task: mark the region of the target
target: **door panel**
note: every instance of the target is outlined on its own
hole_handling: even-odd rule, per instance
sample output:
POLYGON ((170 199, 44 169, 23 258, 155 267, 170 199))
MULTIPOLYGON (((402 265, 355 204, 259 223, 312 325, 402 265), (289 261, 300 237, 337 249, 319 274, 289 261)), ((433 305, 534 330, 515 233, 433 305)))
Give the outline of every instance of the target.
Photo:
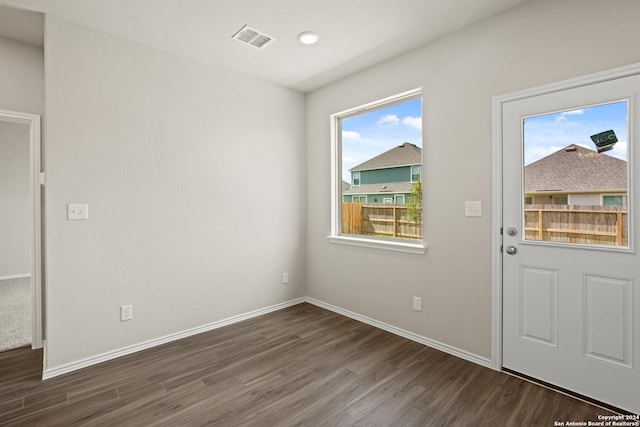
POLYGON ((632 178, 637 175, 639 114, 638 95, 640 76, 633 76, 524 98, 504 103, 502 111, 503 229, 514 228, 516 233, 505 233, 502 239, 505 250, 503 257, 503 366, 510 369, 632 412, 640 412, 640 264, 635 234, 640 228, 634 209, 639 187, 632 178), (589 136, 608 129, 602 129, 607 123, 602 112, 611 108, 623 113, 624 127, 619 116, 612 128, 618 141, 613 149, 601 150, 589 136), (549 127, 540 132, 552 148, 532 161, 530 128, 545 121, 549 127), (528 166, 544 160, 546 156, 554 156, 551 167, 542 168, 532 175, 528 166), (561 138, 573 129, 560 132, 562 122, 584 128, 581 133, 572 133, 572 138, 561 138), (617 206, 604 206, 607 193, 617 197, 617 206), (600 204, 567 205, 572 200, 587 204, 598 200, 600 204), (563 186, 574 185, 577 197, 563 186), (539 189, 529 185, 534 181, 541 184, 539 189))
POLYGON ((632 284, 631 280, 585 274, 584 287, 585 303, 584 310, 585 356, 592 357, 601 361, 617 364, 632 369, 631 359, 633 338, 632 333, 632 284))
POLYGON ((557 343, 558 275, 558 270, 521 266, 520 291, 521 298, 520 305, 521 317, 520 321, 522 326, 521 337, 556 347, 557 343))

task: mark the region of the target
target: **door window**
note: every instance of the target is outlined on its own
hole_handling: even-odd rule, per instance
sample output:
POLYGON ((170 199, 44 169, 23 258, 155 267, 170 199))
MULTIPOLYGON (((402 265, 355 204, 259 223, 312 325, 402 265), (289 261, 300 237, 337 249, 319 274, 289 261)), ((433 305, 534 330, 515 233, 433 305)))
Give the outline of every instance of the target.
POLYGON ((628 100, 523 118, 523 164, 524 172, 523 199, 525 232, 524 239, 529 240, 589 245, 629 247, 627 201, 629 196, 628 169, 628 100), (616 195, 598 197, 603 193, 612 193, 616 195))

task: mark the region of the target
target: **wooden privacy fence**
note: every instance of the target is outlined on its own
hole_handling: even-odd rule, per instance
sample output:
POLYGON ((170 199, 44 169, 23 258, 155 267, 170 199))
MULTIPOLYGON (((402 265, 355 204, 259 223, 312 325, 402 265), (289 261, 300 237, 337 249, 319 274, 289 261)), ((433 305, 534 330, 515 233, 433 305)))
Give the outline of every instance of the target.
POLYGON ((628 246, 627 206, 595 206, 573 205, 527 205, 525 209, 525 239, 530 240, 537 240, 586 244, 618 246, 628 246))
POLYGON ((390 204, 369 204, 342 202, 342 233, 349 234, 355 234, 376 235, 405 238, 422 239, 422 225, 417 224, 409 220, 406 205, 390 204))

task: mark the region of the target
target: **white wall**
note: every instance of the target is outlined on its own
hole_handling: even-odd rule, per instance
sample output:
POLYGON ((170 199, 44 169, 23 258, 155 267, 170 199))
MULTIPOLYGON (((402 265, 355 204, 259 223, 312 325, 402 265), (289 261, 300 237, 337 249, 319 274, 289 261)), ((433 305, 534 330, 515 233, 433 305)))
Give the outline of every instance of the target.
POLYGON ((44 110, 44 57, 42 48, 0 37, 0 109, 43 115, 44 110))
POLYGON ((304 95, 218 69, 185 58, 159 51, 48 16, 46 20, 46 110, 45 135, 47 180, 47 369, 296 298, 304 295, 306 249, 305 234, 305 192, 304 95), (66 221, 66 203, 89 203, 89 221, 66 221), (119 322, 120 305, 133 304, 133 321, 119 322), (281 285, 282 272, 289 272, 290 285, 281 285))
POLYGON ((10 276, 31 274, 30 255, 30 224, 31 212, 30 208, 29 169, 30 125, 10 122, 0 121, 0 278, 10 276))
POLYGON ((307 209, 308 239, 307 294, 312 297, 444 343, 488 359, 491 352, 491 97, 496 95, 640 61, 640 52, 637 48, 640 32, 637 19, 640 14, 640 2, 620 0, 609 2, 594 0, 535 0, 428 45, 309 94, 307 104, 307 209), (424 256, 330 244, 326 238, 330 231, 330 146, 329 115, 353 107, 418 87, 423 87, 425 212, 427 252, 424 256), (484 216, 475 219, 464 216, 464 200, 482 200, 484 216), (422 313, 411 310, 413 295, 422 296, 422 313))

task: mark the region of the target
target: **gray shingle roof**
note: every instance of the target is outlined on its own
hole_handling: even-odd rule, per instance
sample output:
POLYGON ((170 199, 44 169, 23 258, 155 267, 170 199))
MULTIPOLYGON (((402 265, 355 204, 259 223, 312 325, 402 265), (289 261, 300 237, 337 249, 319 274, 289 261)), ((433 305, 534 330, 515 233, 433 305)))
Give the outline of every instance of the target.
POLYGON ((349 171, 357 171, 370 170, 393 167, 422 164, 422 152, 421 148, 406 141, 404 144, 387 151, 354 167, 349 171))
POLYGON ((392 193, 410 193, 413 189, 414 183, 406 182, 398 182, 394 183, 376 184, 371 184, 356 186, 342 192, 344 195, 363 194, 392 193))
POLYGON ((530 193, 548 191, 560 191, 564 192, 579 191, 597 191, 610 190, 627 191, 627 162, 623 160, 604 154, 599 153, 577 145, 572 144, 525 167, 525 192, 530 193))

